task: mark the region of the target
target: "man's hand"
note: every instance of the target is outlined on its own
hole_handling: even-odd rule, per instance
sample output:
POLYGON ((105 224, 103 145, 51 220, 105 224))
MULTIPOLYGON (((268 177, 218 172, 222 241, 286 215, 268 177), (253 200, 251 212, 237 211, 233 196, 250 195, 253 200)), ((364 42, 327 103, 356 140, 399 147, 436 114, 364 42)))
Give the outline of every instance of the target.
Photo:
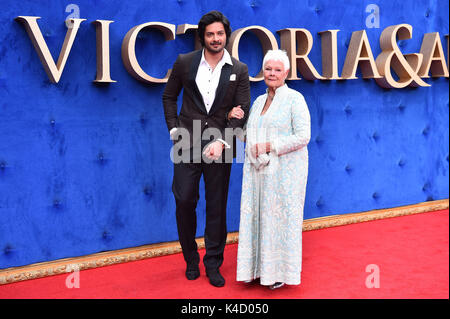
POLYGON ((221 156, 224 146, 224 144, 223 143, 219 141, 215 141, 206 146, 204 151, 203 153, 208 159, 215 160, 219 159, 220 155, 221 156))
POLYGON ((228 113, 228 120, 230 120, 232 118, 242 119, 243 118, 245 114, 241 107, 241 105, 239 105, 235 107, 228 113))

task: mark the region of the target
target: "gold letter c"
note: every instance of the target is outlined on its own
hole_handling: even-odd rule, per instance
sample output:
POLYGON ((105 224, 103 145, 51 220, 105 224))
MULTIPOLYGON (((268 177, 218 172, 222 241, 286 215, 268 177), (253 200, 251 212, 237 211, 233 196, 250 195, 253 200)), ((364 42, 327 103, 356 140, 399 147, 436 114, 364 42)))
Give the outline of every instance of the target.
POLYGON ((175 25, 159 22, 149 22, 136 26, 127 32, 122 43, 122 50, 121 48, 123 62, 126 69, 133 77, 140 81, 147 83, 164 83, 168 80, 171 70, 167 72, 164 78, 156 78, 149 75, 143 71, 138 62, 136 57, 135 50, 135 45, 137 36, 139 32, 143 29, 147 27, 155 28, 161 31, 164 35, 166 40, 175 40, 175 25))

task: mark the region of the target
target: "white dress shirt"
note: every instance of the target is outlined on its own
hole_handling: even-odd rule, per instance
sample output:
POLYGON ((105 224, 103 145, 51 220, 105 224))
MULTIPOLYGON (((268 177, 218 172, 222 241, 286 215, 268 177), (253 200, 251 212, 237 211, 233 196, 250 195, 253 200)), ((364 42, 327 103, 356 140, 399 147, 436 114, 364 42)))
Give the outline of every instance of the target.
MULTIPOLYGON (((226 49, 224 49, 224 53, 222 59, 219 61, 214 69, 209 65, 205 58, 203 49, 201 58, 197 72, 196 78, 195 80, 198 88, 202 96, 205 107, 208 113, 213 105, 215 97, 221 74, 222 68, 225 63, 233 65, 230 55, 226 49)), ((216 139, 225 145, 225 148, 230 148, 228 143, 221 139, 216 139)), ((177 130, 176 128, 172 128, 170 132, 171 138, 175 134, 177 130)))
POLYGON ((202 57, 200 62, 195 80, 203 99, 207 112, 209 113, 215 98, 216 92, 219 82, 222 68, 225 63, 232 65, 232 61, 230 55, 226 49, 224 49, 224 53, 222 59, 219 61, 214 69, 209 65, 205 58, 203 49, 202 57))

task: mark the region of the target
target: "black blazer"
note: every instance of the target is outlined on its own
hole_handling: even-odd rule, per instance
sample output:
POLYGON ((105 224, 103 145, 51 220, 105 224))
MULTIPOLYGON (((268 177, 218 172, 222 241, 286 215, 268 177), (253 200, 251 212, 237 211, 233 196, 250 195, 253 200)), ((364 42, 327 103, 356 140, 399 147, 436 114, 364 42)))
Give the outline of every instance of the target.
MULTIPOLYGON (((215 136, 210 140, 220 138, 227 141, 230 145, 235 145, 235 139, 225 135, 225 128, 242 128, 247 120, 250 106, 250 88, 248 70, 247 65, 231 57, 233 65, 224 64, 217 89, 215 99, 209 113, 207 113, 203 100, 195 80, 202 55, 202 49, 185 54, 180 54, 174 64, 169 78, 163 93, 162 98, 166 123, 169 131, 174 127, 187 129, 190 135, 190 140, 182 141, 183 149, 199 145, 203 145, 201 136, 198 131, 194 137, 194 120, 197 120, 195 131, 199 127, 202 134, 206 128, 216 128, 215 132, 220 132, 220 136, 215 136), (227 119, 228 112, 237 105, 241 105, 245 115, 243 119, 227 119), (177 114, 177 103, 178 97, 182 89, 184 89, 180 114, 177 114), (230 77, 236 79, 230 82, 230 77)), ((180 142, 180 138, 174 142, 176 143, 180 142)))

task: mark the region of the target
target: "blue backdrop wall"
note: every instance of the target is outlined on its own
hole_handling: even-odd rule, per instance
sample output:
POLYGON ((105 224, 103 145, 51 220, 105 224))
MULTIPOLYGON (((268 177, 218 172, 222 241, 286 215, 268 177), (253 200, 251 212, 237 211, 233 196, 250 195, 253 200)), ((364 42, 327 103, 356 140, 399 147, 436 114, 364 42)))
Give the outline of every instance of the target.
MULTIPOLYGON (((171 192, 172 166, 169 157, 171 144, 165 124, 161 99, 164 84, 143 84, 129 75, 123 65, 120 51, 123 38, 132 27, 145 22, 157 21, 175 24, 196 24, 202 15, 212 9, 221 10, 230 19, 233 30, 255 24, 269 29, 280 42, 276 31, 288 27, 306 28, 313 34, 314 45, 309 57, 320 73, 321 67, 320 31, 338 28, 338 57, 340 75, 352 32, 365 29, 375 58, 380 52, 379 38, 383 29, 391 25, 407 23, 413 26, 413 38, 399 42, 403 53, 419 52, 424 33, 439 32, 443 46, 447 47, 444 35, 448 33, 448 1, 427 0, 409 1, 378 0, 380 28, 368 28, 366 7, 375 1, 341 1, 321 0, 299 1, 251 0, 233 1, 207 0, 127 1, 112 0, 30 1, 2 0, 0 6, 0 269, 177 239, 173 197, 171 192), (71 12, 65 12, 70 4, 77 4, 81 18, 87 19, 80 27, 60 81, 56 85, 50 82, 23 26, 13 20, 18 16, 40 16, 39 26, 56 61, 67 30, 64 22, 71 12), (96 34, 92 20, 114 20, 110 27, 111 77, 116 83, 101 85, 93 83, 96 73, 96 34)), ((358 79, 343 81, 290 81, 288 85, 304 94, 310 110, 312 122, 312 137, 309 145, 310 165, 304 219, 393 207, 447 198, 449 193, 449 121, 448 78, 426 79, 431 87, 384 90, 372 80, 363 80, 358 70, 358 79)), ((177 54, 194 50, 194 37, 191 32, 166 42, 162 33, 145 29, 138 37, 136 51, 140 65, 150 75, 162 78, 176 59, 177 54)), ((232 170, 227 221, 229 231, 238 231, 242 164, 235 163, 232 170)), ((240 59, 249 65, 250 75, 259 73, 263 53, 257 37, 246 32, 239 47, 240 59)), ((203 235, 205 208, 202 191, 198 211, 198 237, 203 235)), ((252 101, 266 89, 263 81, 251 85, 252 101)))

